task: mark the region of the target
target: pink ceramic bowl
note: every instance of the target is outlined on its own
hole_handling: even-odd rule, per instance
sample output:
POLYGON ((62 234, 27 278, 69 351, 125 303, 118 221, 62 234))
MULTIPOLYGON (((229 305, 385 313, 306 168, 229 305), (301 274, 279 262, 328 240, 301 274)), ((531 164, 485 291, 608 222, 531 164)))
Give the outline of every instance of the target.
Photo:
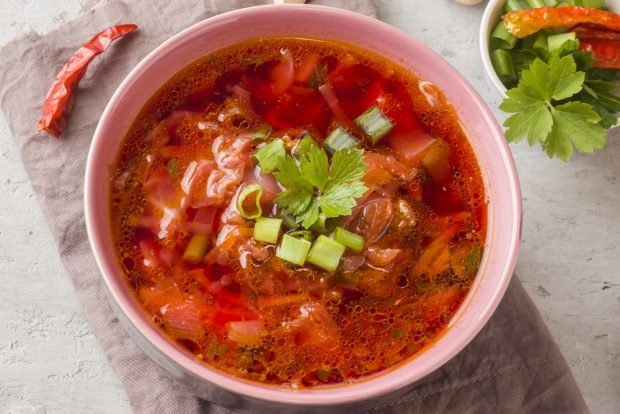
POLYGON ((521 201, 518 179, 512 157, 499 126, 480 96, 462 76, 439 56, 424 45, 385 23, 351 12, 326 7, 298 6, 264 6, 244 9, 220 15, 192 26, 167 41, 147 56, 128 76, 117 90, 105 110, 95 133, 86 168, 85 191, 86 224, 92 248, 110 295, 110 301, 129 333, 147 354, 196 395, 230 407, 294 411, 322 407, 322 411, 336 410, 344 405, 361 408, 376 406, 410 388, 413 384, 451 359, 471 341, 490 318, 500 301, 510 280, 515 265, 520 237, 521 201), (335 39, 357 45, 376 52, 411 70, 420 77, 439 86, 456 109, 473 147, 483 174, 488 204, 488 231, 484 255, 478 276, 465 302, 451 321, 449 330, 437 343, 417 357, 391 370, 356 384, 319 389, 291 390, 244 381, 224 374, 198 362, 165 338, 147 319, 123 280, 111 241, 108 206, 109 179, 108 168, 113 162, 122 139, 130 125, 145 102, 163 83, 190 62, 222 47, 251 38, 282 35, 335 39))

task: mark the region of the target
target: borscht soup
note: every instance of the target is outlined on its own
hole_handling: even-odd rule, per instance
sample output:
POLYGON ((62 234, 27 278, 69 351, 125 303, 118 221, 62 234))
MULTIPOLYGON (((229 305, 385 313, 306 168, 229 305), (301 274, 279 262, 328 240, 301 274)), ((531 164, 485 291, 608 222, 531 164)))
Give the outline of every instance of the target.
POLYGON ((349 44, 316 39, 287 37, 257 39, 218 50, 190 64, 163 85, 146 103, 127 133, 111 171, 110 204, 113 240, 122 274, 149 319, 172 341, 203 363, 237 378, 296 389, 352 383, 394 367, 422 352, 441 337, 473 284, 481 261, 487 224, 484 186, 476 160, 455 111, 437 87, 387 59, 349 44))

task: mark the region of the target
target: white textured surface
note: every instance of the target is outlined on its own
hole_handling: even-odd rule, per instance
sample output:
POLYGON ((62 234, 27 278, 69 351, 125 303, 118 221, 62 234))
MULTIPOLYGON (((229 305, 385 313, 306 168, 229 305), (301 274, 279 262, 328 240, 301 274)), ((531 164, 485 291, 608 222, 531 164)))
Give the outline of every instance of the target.
MULTIPOLYGON (((620 413, 620 260, 620 181, 620 142, 615 141, 597 155, 577 158, 568 164, 547 160, 540 150, 521 145, 513 146, 522 182, 525 212, 523 243, 517 271, 537 304, 572 368, 593 413, 620 413)), ((84 319, 68 278, 58 259, 55 246, 24 171, 4 119, 0 115, 0 287, 0 413, 130 413, 124 392, 84 319)), ((382 19, 400 28, 428 44, 454 65, 473 83, 493 109, 499 105, 484 80, 477 49, 477 30, 483 6, 465 7, 446 0, 379 0, 382 19)), ((30 30, 44 32, 77 15, 89 0, 0 0, 0 45, 30 30)))

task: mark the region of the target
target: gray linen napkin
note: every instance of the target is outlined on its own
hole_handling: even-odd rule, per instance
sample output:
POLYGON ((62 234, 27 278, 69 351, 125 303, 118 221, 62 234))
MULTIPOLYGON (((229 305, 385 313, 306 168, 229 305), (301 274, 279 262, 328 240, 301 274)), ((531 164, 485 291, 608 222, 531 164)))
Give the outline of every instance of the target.
MULTIPOLYGON (((267 3, 259 0, 135 0, 103 2, 91 11, 45 36, 29 35, 15 41, 0 50, 0 107, 5 114, 44 213, 56 240, 62 260, 72 280, 92 330, 100 340, 112 366, 121 377, 134 410, 139 413, 226 413, 230 411, 194 397, 170 379, 165 372, 143 354, 129 338, 109 308, 102 281, 87 241, 82 202, 85 161, 91 138, 101 113, 116 88, 132 67, 156 46, 175 33, 200 20, 232 9, 267 3), (59 141, 34 130, 41 110, 41 103, 56 73, 77 47, 99 30, 119 22, 139 24, 140 32, 116 43, 111 50, 96 60, 81 83, 76 106, 68 128, 59 141)), ((584 401, 568 367, 535 308, 518 280, 514 278, 502 303, 493 318, 470 345, 446 365, 421 381, 406 396, 372 410, 383 413, 547 413, 554 412, 587 413, 584 401)), ((320 0, 312 3, 348 8, 372 16, 377 13, 373 0, 320 0)))

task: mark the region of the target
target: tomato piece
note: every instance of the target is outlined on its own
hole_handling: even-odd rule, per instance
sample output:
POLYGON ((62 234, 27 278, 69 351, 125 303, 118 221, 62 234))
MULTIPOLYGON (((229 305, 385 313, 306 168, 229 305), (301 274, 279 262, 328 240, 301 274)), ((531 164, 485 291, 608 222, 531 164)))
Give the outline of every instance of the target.
POLYGON ((379 77, 379 74, 367 66, 355 63, 344 62, 328 75, 329 81, 337 90, 339 92, 346 94, 358 94, 366 90, 373 80, 379 77))
POLYGON ((328 127, 331 120, 331 113, 327 104, 320 94, 314 90, 310 94, 303 90, 298 90, 291 88, 283 95, 274 109, 265 115, 265 119, 275 128, 279 130, 289 129, 298 126, 305 126, 312 125, 318 129, 321 133, 326 133, 328 127))
POLYGON ((294 63, 292 55, 287 49, 283 54, 282 59, 272 70, 270 77, 272 90, 275 95, 279 95, 286 91, 292 84, 294 80, 294 63))
POLYGON ((411 164, 418 160, 420 157, 435 141, 433 137, 420 130, 418 131, 411 131, 410 133, 397 135, 390 135, 386 138, 386 142, 394 149, 395 149, 400 157, 403 161, 411 164))
POLYGON ((259 319, 257 314, 247 309, 243 308, 218 308, 215 312, 213 318, 214 324, 220 327, 224 327, 228 322, 248 320, 257 320, 259 319))
POLYGON ((428 178, 424 183, 422 190, 422 200, 427 204, 432 207, 434 211, 440 214, 444 214, 456 212, 464 210, 462 196, 458 188, 448 184, 449 185, 442 186, 435 182, 432 178, 428 178))
POLYGON ((374 105, 382 107, 385 103, 387 99, 387 94, 385 88, 383 84, 380 80, 374 80, 371 84, 367 90, 364 99, 364 105, 369 108, 374 105))
POLYGON ((155 241, 151 239, 143 239, 138 242, 138 245, 143 258, 142 264, 147 268, 151 268, 164 267, 165 265, 164 261, 160 257, 161 246, 155 241))
POLYGON ((243 306, 243 301, 239 293, 235 293, 225 289, 218 292, 216 299, 219 304, 223 306, 243 306))

